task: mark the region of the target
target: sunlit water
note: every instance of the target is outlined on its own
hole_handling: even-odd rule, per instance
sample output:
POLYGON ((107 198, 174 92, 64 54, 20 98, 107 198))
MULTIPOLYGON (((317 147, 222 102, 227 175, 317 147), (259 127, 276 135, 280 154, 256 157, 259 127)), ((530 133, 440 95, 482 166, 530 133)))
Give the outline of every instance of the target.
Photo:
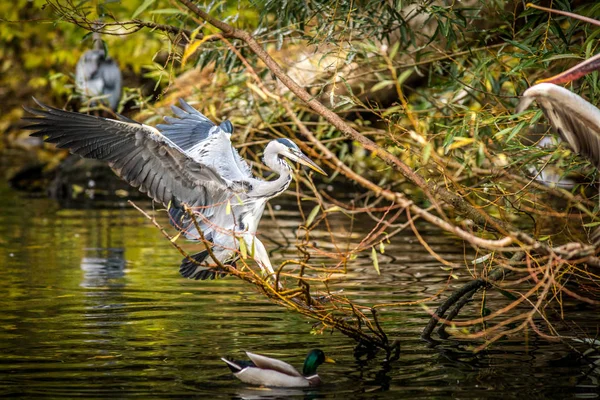
MULTIPOLYGON (((52 200, 26 198, 0 185, 0 390, 0 395, 63 398, 129 397, 272 398, 291 396, 311 398, 592 398, 598 395, 597 375, 589 374, 589 367, 572 357, 565 345, 549 343, 532 335, 503 342, 476 356, 451 341, 434 349, 418 338, 429 317, 418 304, 385 311, 383 318, 389 334, 401 341, 401 359, 387 366, 381 356, 366 362, 353 357, 354 342, 339 333, 310 334, 314 322, 268 302, 250 286, 233 278, 204 282, 185 280, 178 275, 179 254, 144 217, 124 202, 109 209, 62 209, 52 200), (253 389, 233 378, 220 356, 242 357, 245 350, 271 355, 301 367, 305 354, 312 348, 321 348, 338 363, 319 367, 325 386, 308 390, 253 389)), ((357 301, 413 301, 432 296, 447 284, 448 274, 412 236, 396 236, 380 259, 381 277, 374 272, 369 252, 349 264, 349 276, 336 289, 342 288, 357 301)), ((292 196, 273 201, 278 227, 266 214, 260 230, 283 247, 265 239, 275 265, 285 257, 294 257, 296 230, 301 220, 292 196)), ((421 233, 445 259, 463 264, 469 256, 459 241, 421 226, 421 233)), ((364 237, 372 223, 355 223, 354 233, 364 237)), ((328 234, 317 230, 313 234, 326 249, 328 234)), ((597 326, 597 318, 587 318, 589 327, 597 326)), ((339 237, 349 234, 340 227, 339 237)))

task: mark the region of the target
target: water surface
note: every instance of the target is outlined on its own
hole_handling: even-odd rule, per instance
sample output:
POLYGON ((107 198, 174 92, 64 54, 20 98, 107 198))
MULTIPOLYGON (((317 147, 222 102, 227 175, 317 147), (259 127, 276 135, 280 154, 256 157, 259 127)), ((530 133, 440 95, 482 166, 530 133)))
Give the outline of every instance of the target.
MULTIPOLYGON (((310 334, 314 322, 268 302, 250 286, 233 278, 204 282, 185 280, 178 275, 179 254, 146 219, 123 201, 100 209, 89 203, 82 209, 63 209, 52 200, 28 198, 0 185, 0 366, 0 396, 65 398, 132 397, 265 398, 292 397, 317 398, 597 398, 599 377, 561 344, 549 343, 532 335, 503 341, 475 356, 464 345, 450 342, 433 349, 418 338, 429 317, 420 306, 408 306, 386 311, 381 317, 391 337, 401 340, 401 359, 387 366, 381 356, 369 361, 353 358, 354 341, 338 333, 310 334), (327 384, 315 390, 271 390, 250 388, 233 378, 220 356, 242 357, 244 350, 275 356, 300 367, 308 350, 319 347, 338 362, 321 366, 320 374, 327 384)), ((344 288, 347 295, 368 305, 375 301, 415 301, 433 295, 447 284, 448 275, 412 235, 395 237, 380 260, 381 276, 376 276, 368 253, 349 263, 349 275, 335 288, 344 288)), ((273 201, 277 224, 266 215, 260 228, 275 265, 287 257, 295 257, 296 228, 302 222, 292 195, 273 201)), ((458 240, 420 226, 430 245, 448 260, 463 264, 471 255, 458 240)), ((333 231, 339 243, 367 234, 371 221, 356 221, 352 233, 341 218, 333 231)), ((327 232, 314 231, 313 237, 324 250, 331 246, 327 232)), ((598 319, 587 316, 579 321, 583 329, 598 327, 598 319)))

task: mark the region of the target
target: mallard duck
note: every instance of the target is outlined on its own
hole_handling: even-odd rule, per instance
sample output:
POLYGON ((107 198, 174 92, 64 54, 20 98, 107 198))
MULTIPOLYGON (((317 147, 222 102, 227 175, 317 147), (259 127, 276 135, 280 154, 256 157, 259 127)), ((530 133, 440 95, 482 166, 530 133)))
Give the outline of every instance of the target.
POLYGON ((325 356, 324 352, 318 349, 314 349, 308 353, 303 366, 303 373, 301 374, 291 365, 283 361, 248 352, 246 353, 250 361, 237 361, 220 358, 225 362, 236 377, 243 382, 254 385, 276 387, 308 387, 320 385, 322 382, 317 373, 318 366, 324 363, 336 363, 333 359, 325 356))

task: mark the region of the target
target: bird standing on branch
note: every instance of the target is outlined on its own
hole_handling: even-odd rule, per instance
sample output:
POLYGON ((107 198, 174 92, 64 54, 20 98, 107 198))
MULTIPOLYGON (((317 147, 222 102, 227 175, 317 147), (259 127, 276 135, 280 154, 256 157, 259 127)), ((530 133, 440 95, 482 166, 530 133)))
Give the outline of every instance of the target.
POLYGON ((234 128, 228 120, 218 126, 181 99, 181 108, 171 107, 177 118, 165 117, 166 123, 155 128, 129 119, 117 120, 66 111, 45 105, 35 100, 41 109, 24 108, 36 117, 23 118, 32 124, 25 128, 35 131, 31 136, 44 137, 46 142, 53 143, 85 158, 99 159, 107 162, 117 175, 156 201, 168 207, 171 221, 188 239, 199 240, 203 237, 206 245, 211 249, 212 257, 207 250, 184 259, 179 270, 184 277, 194 279, 213 279, 219 272, 214 265, 218 263, 232 265, 239 257, 241 246, 255 260, 263 272, 274 273, 267 251, 256 235, 258 225, 268 200, 279 195, 287 189, 292 179, 292 169, 286 160, 297 162, 325 175, 324 171, 304 154, 290 139, 282 138, 269 142, 264 151, 264 163, 280 176, 275 180, 267 181, 254 177, 249 166, 229 141, 234 128), (193 217, 187 212, 185 206, 192 210, 193 217))

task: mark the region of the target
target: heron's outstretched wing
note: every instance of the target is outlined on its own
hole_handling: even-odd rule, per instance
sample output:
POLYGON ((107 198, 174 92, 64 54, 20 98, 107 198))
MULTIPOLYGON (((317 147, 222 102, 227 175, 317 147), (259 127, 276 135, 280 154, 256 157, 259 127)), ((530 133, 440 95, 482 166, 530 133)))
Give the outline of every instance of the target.
POLYGON ((600 110, 576 94, 562 87, 548 83, 541 83, 526 90, 517 108, 517 112, 524 111, 535 99, 554 129, 571 147, 576 152, 582 155, 592 162, 596 167, 600 168, 600 110))
POLYGON ((217 126, 205 116, 187 103, 183 99, 179 99, 181 108, 172 105, 172 111, 178 117, 165 117, 166 124, 157 124, 157 129, 189 155, 193 159, 200 163, 211 166, 222 175, 231 180, 243 180, 253 178, 250 167, 246 161, 242 158, 232 145, 230 139, 233 129, 231 122, 227 120, 217 126))
POLYGON ((207 211, 205 217, 210 218, 210 206, 221 199, 244 191, 244 182, 232 182, 222 177, 212 167, 195 162, 184 152, 152 127, 138 123, 125 122, 62 110, 48 106, 36 101, 42 109, 24 108, 36 117, 23 118, 32 123, 25 128, 35 131, 31 136, 44 137, 46 142, 55 143, 57 147, 69 149, 73 153, 84 157, 106 161, 115 172, 132 186, 147 194, 156 201, 167 205, 171 202, 185 203, 193 207, 205 207, 207 211))

